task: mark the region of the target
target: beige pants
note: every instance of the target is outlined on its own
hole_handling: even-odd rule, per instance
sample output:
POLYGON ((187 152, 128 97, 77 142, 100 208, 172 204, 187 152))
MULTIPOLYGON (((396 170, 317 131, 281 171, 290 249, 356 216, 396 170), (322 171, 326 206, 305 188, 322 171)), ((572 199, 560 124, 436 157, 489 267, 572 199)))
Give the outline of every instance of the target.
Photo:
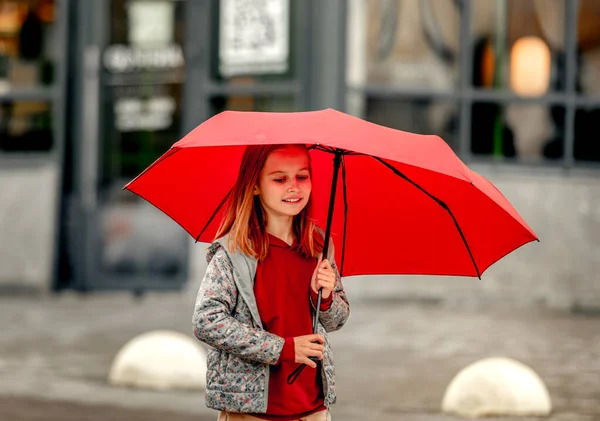
MULTIPOLYGON (((257 420, 261 421, 260 418, 255 417, 245 414, 236 413, 220 412, 217 421, 250 421, 257 420)), ((332 421, 328 410, 324 410, 313 414, 307 417, 301 418, 295 421, 332 421)))

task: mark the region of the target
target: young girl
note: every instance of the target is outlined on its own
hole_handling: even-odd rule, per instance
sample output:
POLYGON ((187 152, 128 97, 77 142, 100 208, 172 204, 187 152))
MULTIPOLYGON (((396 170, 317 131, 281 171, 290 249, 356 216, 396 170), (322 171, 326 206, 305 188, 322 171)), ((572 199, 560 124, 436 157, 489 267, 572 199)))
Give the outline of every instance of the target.
POLYGON ((335 381, 332 355, 326 333, 340 329, 349 316, 349 306, 333 257, 333 246, 329 246, 329 258, 322 259, 323 233, 311 221, 311 161, 304 145, 248 146, 242 158, 239 174, 226 214, 214 242, 207 253, 208 267, 197 297, 193 318, 195 337, 208 345, 206 401, 208 407, 219 410, 218 421, 257 420, 292 420, 323 421, 330 420, 328 407, 335 402, 335 381), (317 334, 312 334, 312 314, 315 308, 319 289, 323 289, 317 334), (308 365, 294 383, 288 385, 287 378, 301 364, 308 365), (313 362, 309 357, 316 357, 320 363, 313 362))

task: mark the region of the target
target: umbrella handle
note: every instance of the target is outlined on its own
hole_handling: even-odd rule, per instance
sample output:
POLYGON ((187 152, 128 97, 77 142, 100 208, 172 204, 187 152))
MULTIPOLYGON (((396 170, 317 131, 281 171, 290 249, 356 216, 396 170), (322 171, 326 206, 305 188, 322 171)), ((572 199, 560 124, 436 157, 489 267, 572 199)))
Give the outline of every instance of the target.
MULTIPOLYGON (((301 364, 288 376, 287 383, 291 385, 294 383, 306 366, 306 364, 301 364)), ((319 313, 322 297, 322 291, 320 288, 318 295, 316 309, 313 321, 313 333, 316 333, 319 313)), ((315 357, 309 357, 309 359, 313 361, 318 365, 321 362, 315 357)))
POLYGON ((316 309, 313 318, 313 334, 316 334, 318 325, 319 314, 322 298, 322 289, 319 289, 318 294, 316 306, 316 309))
MULTIPOLYGON (((331 228, 333 216, 337 186, 339 169, 341 164, 342 152, 340 149, 336 149, 333 164, 333 172, 330 198, 326 228, 325 232, 322 256, 328 256, 331 228)), ((315 312, 314 311, 313 326, 313 334, 317 334, 318 323, 322 297, 322 290, 319 288, 315 312)), ((289 375, 287 380, 288 384, 292 384, 295 381, 306 366, 305 364, 301 364, 289 375)), ((320 363, 319 360, 314 357, 310 357, 311 360, 318 364, 320 363)))
MULTIPOLYGON (((327 220, 322 253, 324 259, 326 259, 328 255, 332 221, 335 204, 335 200, 338 181, 339 168, 340 168, 342 156, 342 150, 336 149, 333 164, 333 172, 327 220)), ((313 334, 317 333, 319 314, 322 298, 322 292, 319 288, 315 312, 313 322, 313 334)))

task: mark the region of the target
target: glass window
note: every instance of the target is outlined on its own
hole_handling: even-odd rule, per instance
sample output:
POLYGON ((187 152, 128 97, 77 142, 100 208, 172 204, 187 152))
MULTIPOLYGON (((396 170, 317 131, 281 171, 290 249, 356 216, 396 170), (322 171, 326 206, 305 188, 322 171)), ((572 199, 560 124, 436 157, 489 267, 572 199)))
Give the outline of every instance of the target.
POLYGON ((422 134, 434 134, 442 137, 456 152, 458 149, 458 108, 455 102, 447 101, 439 101, 427 100, 411 101, 399 99, 367 99, 365 106, 366 119, 374 123, 401 130, 422 134))
POLYGON ((54 80, 54 66, 57 44, 54 40, 55 34, 56 8, 54 0, 1 0, 0 5, 0 92, 16 88, 33 88, 52 84, 54 80))
POLYGON ((544 161, 567 162, 600 161, 600 144, 595 122, 600 115, 600 4, 597 0, 578 0, 577 39, 574 122, 566 121, 568 98, 565 91, 567 85, 565 40, 568 23, 565 19, 566 7, 571 0, 470 0, 471 56, 471 85, 476 92, 462 91, 458 85, 459 26, 462 2, 451 0, 422 1, 418 0, 351 0, 348 21, 347 109, 350 113, 384 125, 403 130, 441 135, 454 149, 458 151, 459 130, 467 130, 468 152, 476 157, 499 158, 528 163, 544 161), (460 120, 459 108, 454 104, 466 100, 470 127, 457 127, 460 120), (527 101, 506 101, 505 93, 528 97, 527 101), (573 133, 565 133, 571 122, 574 129, 573 133), (575 144, 565 146, 565 141, 572 138, 575 144), (573 147, 573 158, 564 154, 573 147))
POLYGON ((109 19, 106 30, 107 45, 103 46, 102 57, 100 144, 99 220, 96 228, 100 244, 96 259, 102 275, 121 280, 118 285, 125 285, 127 281, 150 284, 152 279, 160 278, 167 282, 176 282, 186 270, 185 251, 187 244, 187 233, 155 207, 127 191, 122 191, 123 185, 139 174, 181 138, 182 104, 185 78, 184 37, 184 18, 185 2, 176 0, 113 0, 106 3, 109 19))
POLYGON ((216 114, 226 110, 245 111, 264 111, 285 112, 298 111, 294 97, 280 96, 218 96, 211 99, 212 114, 216 114))
MULTIPOLYGON (((0 5, 0 94, 17 90, 32 90, 49 86, 54 82, 54 68, 57 44, 54 39, 56 26, 56 9, 54 0, 29 1, 25 0, 1 0, 0 5)), ((29 151, 50 151, 53 144, 52 105, 46 101, 29 101, 9 100, 5 98, 0 104, 0 150, 20 152, 29 151)), ((48 97, 40 95, 43 99, 48 97)))
POLYGON ((100 209, 99 232, 103 246, 97 257, 100 263, 104 274, 120 277, 121 282, 125 282, 133 275, 140 275, 148 278, 144 281, 149 282, 151 277, 175 278, 186 270, 184 260, 187 236, 184 231, 155 207, 129 193, 116 188, 110 190, 105 190, 102 197, 104 204, 100 209))
POLYGON ((578 42, 578 64, 579 62, 578 77, 576 82, 577 90, 583 95, 600 97, 600 24, 600 2, 593 0, 579 0, 578 27, 577 44, 578 42))
POLYGON ((493 103, 477 102, 472 105, 471 144, 471 152, 475 155, 484 155, 504 158, 517 159, 521 161, 534 163, 546 159, 558 159, 563 157, 563 153, 565 122, 564 106, 553 106, 542 104, 534 104, 510 103, 505 105, 493 103))
POLYGON ((116 86, 106 92, 105 108, 108 120, 112 124, 103 126, 106 131, 103 144, 103 179, 105 183, 133 178, 140 173, 181 137, 181 122, 182 114, 181 103, 183 86, 178 84, 158 84, 154 85, 128 86, 116 86))
POLYGON ((599 106, 587 108, 581 108, 576 111, 575 119, 574 146, 574 159, 581 161, 593 161, 600 162, 600 104, 599 106))
POLYGON ((298 41, 292 35, 299 24, 304 11, 305 3, 289 0, 268 0, 256 1, 220 0, 214 3, 212 18, 212 67, 211 72, 213 79, 231 84, 243 83, 242 84, 292 79, 295 74, 293 67, 294 63, 292 54, 294 42, 298 41))
POLYGON ((564 34, 562 26, 565 7, 564 0, 539 1, 535 0, 472 0, 473 73, 473 86, 480 88, 512 91, 521 96, 539 96, 551 91, 560 91, 564 89, 565 81, 564 52, 559 46, 563 44, 564 34), (549 10, 554 12, 550 15, 545 12, 549 10))
POLYGON ((598 123, 600 116, 600 24, 600 2, 593 0, 579 0, 577 46, 577 56, 578 70, 575 85, 577 93, 584 97, 595 97, 599 101, 595 106, 581 107, 576 110, 574 126, 574 138, 573 153, 576 161, 591 161, 600 162, 600 133, 598 123))
POLYGON ((183 52, 183 16, 184 2, 168 0, 154 1, 138 1, 112 0, 110 43, 103 52, 104 82, 106 87, 103 91, 105 122, 102 126, 104 130, 102 180, 104 184, 117 183, 134 177, 141 172, 179 139, 181 132, 183 85, 185 72, 183 52))
POLYGON ((439 90, 450 90, 455 87, 458 79, 459 41, 459 25, 460 21, 458 3, 452 0, 370 0, 363 3, 354 1, 350 3, 349 21, 352 29, 348 35, 350 46, 349 56, 366 63, 363 81, 351 76, 352 83, 363 84, 385 84, 407 89, 421 88, 439 90))
POLYGON ((48 102, 24 101, 9 101, 7 102, 0 102, 0 151, 47 151, 51 150, 53 143, 52 108, 48 102))

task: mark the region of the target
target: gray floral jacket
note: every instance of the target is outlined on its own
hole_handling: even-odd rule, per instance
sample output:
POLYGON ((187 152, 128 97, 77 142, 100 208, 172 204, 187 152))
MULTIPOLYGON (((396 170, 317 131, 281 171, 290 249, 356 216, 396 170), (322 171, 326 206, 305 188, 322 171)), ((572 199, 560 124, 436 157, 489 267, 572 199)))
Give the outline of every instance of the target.
MULTIPOLYGON (((208 344, 206 402, 208 407, 222 411, 244 413, 265 413, 267 409, 270 366, 278 361, 284 344, 284 339, 263 329, 253 290, 257 261, 241 252, 228 251, 226 236, 210 245, 207 256, 208 267, 197 296, 193 317, 194 334, 202 342, 208 344)), ((349 317, 349 305, 333 257, 333 246, 330 246, 330 260, 337 276, 332 305, 329 310, 319 313, 318 332, 325 337, 324 356, 321 364, 325 406, 335 403, 335 380, 333 356, 326 333, 340 329, 349 317)))

